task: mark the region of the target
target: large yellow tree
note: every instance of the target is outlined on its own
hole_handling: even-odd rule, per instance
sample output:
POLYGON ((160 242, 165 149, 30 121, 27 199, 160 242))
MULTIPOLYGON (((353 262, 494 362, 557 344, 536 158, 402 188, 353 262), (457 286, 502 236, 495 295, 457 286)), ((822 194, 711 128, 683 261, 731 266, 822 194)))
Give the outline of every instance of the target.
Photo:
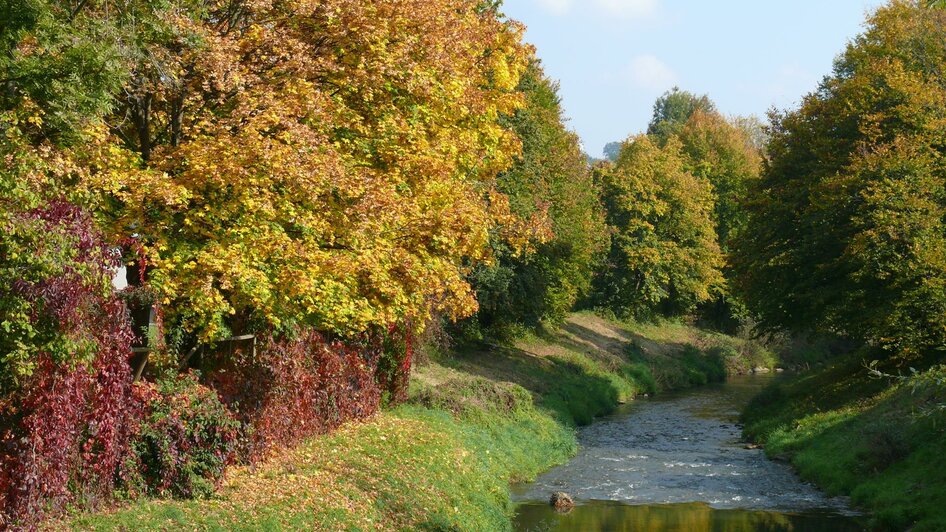
POLYGON ((288 328, 300 323, 343 335, 406 319, 422 324, 433 310, 460 317, 476 310, 476 302, 464 276, 472 265, 488 259, 488 234, 500 230, 517 247, 527 243, 532 225, 511 215, 506 198, 495 191, 495 177, 520 149, 516 137, 498 124, 498 118, 522 105, 516 88, 528 56, 519 27, 472 0, 308 1, 213 2, 184 16, 175 11, 160 14, 165 28, 133 63, 124 98, 108 124, 127 152, 113 146, 97 157, 113 162, 88 175, 91 188, 108 192, 102 210, 108 212, 115 235, 136 234, 145 245, 151 259, 150 283, 164 302, 168 321, 206 341, 262 327, 288 328))

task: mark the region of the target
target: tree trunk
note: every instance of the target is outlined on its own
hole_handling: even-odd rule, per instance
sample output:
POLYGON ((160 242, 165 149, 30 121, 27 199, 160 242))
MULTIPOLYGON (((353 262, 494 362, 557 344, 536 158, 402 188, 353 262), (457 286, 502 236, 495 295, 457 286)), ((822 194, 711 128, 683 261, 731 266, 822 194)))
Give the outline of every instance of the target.
POLYGON ((139 141, 139 150, 144 161, 147 162, 150 158, 152 146, 151 145, 150 114, 152 98, 152 94, 149 92, 134 98, 133 105, 133 117, 139 141))
POLYGON ((170 143, 174 147, 178 146, 181 138, 182 123, 184 111, 184 92, 182 89, 178 96, 172 100, 171 105, 170 143))

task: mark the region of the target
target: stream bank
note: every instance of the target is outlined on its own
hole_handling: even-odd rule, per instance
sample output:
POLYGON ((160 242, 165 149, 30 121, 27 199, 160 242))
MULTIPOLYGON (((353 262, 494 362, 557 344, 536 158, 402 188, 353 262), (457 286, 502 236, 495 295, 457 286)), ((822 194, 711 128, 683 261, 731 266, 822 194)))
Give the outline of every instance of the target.
POLYGON ((269 462, 256 468, 234 468, 216 496, 206 500, 151 500, 74 516, 50 527, 104 530, 412 529, 501 530, 511 528, 515 509, 508 485, 533 479, 542 472, 565 462, 577 452, 575 428, 614 412, 620 404, 672 388, 701 385, 723 379, 728 367, 759 365, 758 353, 737 339, 703 331, 678 323, 644 325, 615 323, 590 314, 572 315, 562 329, 523 339, 511 345, 453 354, 417 367, 413 379, 410 403, 386 412, 367 422, 347 425, 336 432, 274 455, 269 462))
POLYGON ((946 366, 941 365, 941 355, 936 353, 927 360, 914 360, 915 371, 904 370, 896 360, 886 360, 877 367, 885 373, 907 375, 899 378, 874 376, 867 369, 875 357, 863 352, 854 352, 805 373, 783 380, 768 388, 753 400, 742 418, 747 436, 761 443, 770 456, 791 462, 802 477, 830 493, 850 496, 853 503, 871 513, 870 528, 876 530, 946 531, 946 469, 942 465, 946 449, 946 366))

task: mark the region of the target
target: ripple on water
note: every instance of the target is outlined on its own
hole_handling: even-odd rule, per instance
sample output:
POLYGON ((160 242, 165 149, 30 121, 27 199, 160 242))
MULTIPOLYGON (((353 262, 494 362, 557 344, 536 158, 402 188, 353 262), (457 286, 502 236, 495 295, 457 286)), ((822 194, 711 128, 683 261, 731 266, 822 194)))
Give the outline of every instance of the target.
MULTIPOLYGON (((624 406, 616 414, 579 430, 580 452, 572 461, 543 475, 533 483, 515 487, 514 497, 518 502, 545 501, 551 491, 568 491, 579 503, 590 504, 591 500, 640 505, 675 505, 697 503, 713 510, 740 510, 798 515, 853 515, 844 499, 827 497, 809 485, 800 481, 787 465, 766 459, 761 449, 744 449, 739 443, 741 436, 736 420, 739 410, 766 380, 757 377, 656 399, 639 401, 624 406)), ((699 509, 698 514, 716 515, 699 509)), ((617 511, 608 506, 609 516, 617 511)))

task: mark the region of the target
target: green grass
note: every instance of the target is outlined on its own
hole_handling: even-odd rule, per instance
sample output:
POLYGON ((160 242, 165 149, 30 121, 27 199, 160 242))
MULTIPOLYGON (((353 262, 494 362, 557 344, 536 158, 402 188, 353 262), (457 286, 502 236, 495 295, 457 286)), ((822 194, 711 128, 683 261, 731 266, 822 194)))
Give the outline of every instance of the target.
POLYGON ((575 434, 535 408, 528 393, 515 385, 481 384, 463 391, 475 402, 477 394, 508 399, 502 407, 468 408, 458 415, 439 409, 406 404, 367 423, 350 425, 329 436, 315 438, 257 470, 236 470, 216 498, 206 500, 141 502, 113 513, 81 515, 69 523, 73 528, 101 530, 127 529, 144 530, 177 529, 230 530, 334 529, 365 530, 381 526, 388 529, 443 530, 500 530, 508 528, 510 510, 508 482, 530 479, 550 466, 563 462, 575 452, 575 434))
POLYGON ((869 378, 862 356, 853 355, 826 368, 770 387, 751 404, 743 416, 747 435, 764 443, 768 454, 790 460, 804 478, 815 483, 830 493, 850 495, 855 504, 871 512, 875 526, 881 529, 946 530, 946 469, 941 465, 946 452, 946 412, 939 407, 946 399, 946 370, 938 366, 902 382, 869 378))
POLYGON ((52 524, 53 528, 163 530, 281 530, 285 529, 508 530, 512 511, 508 490, 510 482, 525 481, 571 457, 578 450, 574 427, 613 411, 620 402, 671 387, 690 386, 721 379, 726 367, 718 354, 704 352, 688 343, 704 334, 680 324, 648 325, 637 329, 589 315, 578 315, 561 330, 526 337, 511 345, 497 346, 487 351, 467 351, 417 367, 412 382, 410 402, 364 423, 347 425, 333 434, 315 438, 276 457, 258 469, 240 468, 231 471, 225 486, 210 500, 137 501, 111 512, 86 513, 52 524))

